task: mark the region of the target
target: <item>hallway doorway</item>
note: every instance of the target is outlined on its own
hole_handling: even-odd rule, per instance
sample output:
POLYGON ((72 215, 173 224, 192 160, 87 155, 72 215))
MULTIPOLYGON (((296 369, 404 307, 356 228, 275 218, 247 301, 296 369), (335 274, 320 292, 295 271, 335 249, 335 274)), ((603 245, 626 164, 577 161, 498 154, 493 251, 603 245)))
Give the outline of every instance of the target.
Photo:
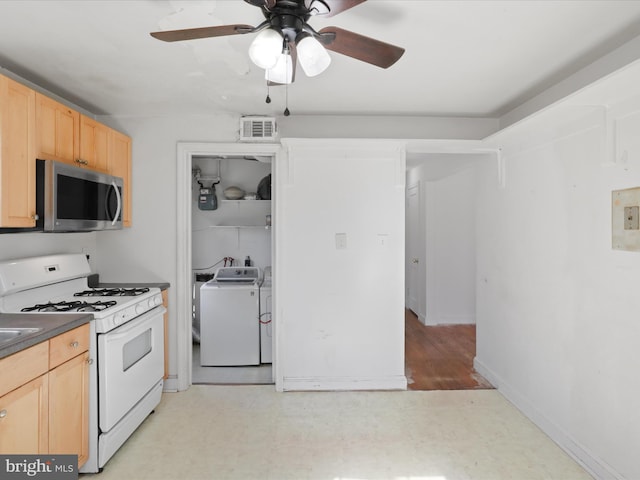
POLYGON ((476 348, 476 325, 447 325, 425 326, 411 310, 405 309, 405 374, 407 378, 408 390, 452 390, 493 389, 492 385, 474 370, 473 364, 476 348))

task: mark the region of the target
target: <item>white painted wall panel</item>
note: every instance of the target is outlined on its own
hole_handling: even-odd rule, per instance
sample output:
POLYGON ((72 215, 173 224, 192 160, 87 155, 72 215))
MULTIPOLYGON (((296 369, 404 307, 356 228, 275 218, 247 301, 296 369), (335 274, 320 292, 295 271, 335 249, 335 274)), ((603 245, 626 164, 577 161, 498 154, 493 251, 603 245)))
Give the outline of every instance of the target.
MULTIPOLYGON (((613 162, 608 157, 606 124, 600 112, 583 107, 584 116, 544 132, 523 128, 520 133, 505 140, 503 154, 506 170, 506 186, 500 189, 495 167, 489 166, 482 172, 478 200, 477 245, 477 367, 542 428, 589 468, 599 478, 640 478, 640 467, 632 452, 640 449, 640 418, 637 414, 637 400, 640 390, 636 367, 640 361, 640 324, 637 317, 640 305, 637 287, 640 283, 640 256, 634 252, 612 251, 611 246, 611 190, 640 185, 640 156, 630 146, 626 163, 613 162)), ((634 144, 640 122, 619 129, 618 146, 634 144)))
POLYGON ((285 389, 386 388, 405 388, 404 371, 404 154, 395 142, 284 140, 289 160, 278 167, 279 186, 277 193, 282 210, 279 214, 278 236, 281 249, 277 250, 276 276, 282 281, 276 285, 282 341, 280 357, 285 389), (336 234, 346 234, 346 248, 336 249, 336 234))

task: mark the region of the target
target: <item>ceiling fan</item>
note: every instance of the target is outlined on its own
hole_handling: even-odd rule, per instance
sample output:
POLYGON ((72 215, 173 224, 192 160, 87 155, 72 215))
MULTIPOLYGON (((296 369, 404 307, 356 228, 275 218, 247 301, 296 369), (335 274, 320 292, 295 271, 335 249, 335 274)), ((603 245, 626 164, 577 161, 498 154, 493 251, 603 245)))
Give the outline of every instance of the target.
POLYGON ((307 22, 312 16, 321 15, 330 18, 367 0, 243 0, 261 9, 266 19, 257 26, 239 24, 154 32, 150 33, 151 36, 162 41, 171 42, 252 33, 258 33, 249 50, 249 55, 254 63, 265 70, 265 76, 269 85, 289 84, 295 80, 296 65, 300 64, 307 76, 315 76, 327 68, 331 61, 326 49, 383 68, 388 68, 399 60, 405 49, 334 26, 326 27, 316 32, 307 22))

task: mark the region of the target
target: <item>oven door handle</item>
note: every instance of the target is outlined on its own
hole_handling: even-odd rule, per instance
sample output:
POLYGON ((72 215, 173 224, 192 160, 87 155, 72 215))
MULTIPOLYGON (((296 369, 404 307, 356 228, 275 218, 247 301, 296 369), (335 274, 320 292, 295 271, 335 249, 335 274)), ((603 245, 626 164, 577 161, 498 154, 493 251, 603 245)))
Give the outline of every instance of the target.
POLYGON ((116 341, 121 338, 126 337, 133 331, 139 329, 147 327, 147 323, 149 323, 159 315, 163 315, 166 311, 165 307, 160 305, 140 316, 130 321, 111 331, 106 333, 109 342, 116 341))
POLYGON ((119 217, 122 210, 122 200, 120 192, 114 180, 110 183, 112 187, 115 192, 117 201, 117 206, 115 214, 111 223, 112 226, 114 226, 118 220, 118 216, 119 217))

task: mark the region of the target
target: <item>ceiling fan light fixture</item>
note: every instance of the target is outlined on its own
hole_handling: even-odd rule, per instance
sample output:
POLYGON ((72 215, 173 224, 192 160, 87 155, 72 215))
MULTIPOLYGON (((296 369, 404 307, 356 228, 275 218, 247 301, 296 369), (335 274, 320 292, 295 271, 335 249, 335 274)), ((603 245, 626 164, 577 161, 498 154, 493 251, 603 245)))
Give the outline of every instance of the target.
POLYGON ((293 80, 293 68, 291 56, 287 53, 282 53, 279 57, 276 64, 273 68, 266 69, 265 74, 265 79, 269 82, 280 84, 291 84, 293 80))
POLYGON ((263 69, 269 69, 275 67, 282 52, 283 44, 283 38, 281 34, 272 28, 267 28, 259 33, 252 42, 249 48, 249 55, 254 64, 263 69))
POLYGON ((299 40, 296 45, 297 49, 298 60, 302 68, 307 76, 313 77, 325 71, 331 63, 331 58, 330 56, 322 44, 312 36, 308 35, 299 40))

